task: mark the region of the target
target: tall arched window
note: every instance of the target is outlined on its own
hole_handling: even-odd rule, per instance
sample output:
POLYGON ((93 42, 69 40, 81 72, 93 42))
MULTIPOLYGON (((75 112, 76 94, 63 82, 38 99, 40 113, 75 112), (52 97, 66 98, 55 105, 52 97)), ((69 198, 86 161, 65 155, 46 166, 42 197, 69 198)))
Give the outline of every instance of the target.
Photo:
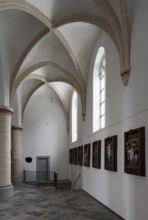
POLYGON ((77 134, 78 120, 78 98, 77 93, 78 92, 74 91, 72 99, 72 142, 77 141, 77 134))
POLYGON ((97 54, 94 67, 93 78, 93 132, 94 132, 105 127, 105 106, 106 102, 105 98, 106 88, 106 64, 105 49, 102 47, 100 47, 97 54))

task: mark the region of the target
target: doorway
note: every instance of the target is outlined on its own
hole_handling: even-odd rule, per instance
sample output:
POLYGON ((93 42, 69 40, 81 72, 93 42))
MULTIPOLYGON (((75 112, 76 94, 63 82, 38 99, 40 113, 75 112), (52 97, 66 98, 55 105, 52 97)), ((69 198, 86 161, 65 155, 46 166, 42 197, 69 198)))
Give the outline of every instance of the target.
POLYGON ((50 171, 50 156, 37 156, 36 159, 36 178, 37 184, 46 183, 50 180, 50 173, 49 175, 50 171))

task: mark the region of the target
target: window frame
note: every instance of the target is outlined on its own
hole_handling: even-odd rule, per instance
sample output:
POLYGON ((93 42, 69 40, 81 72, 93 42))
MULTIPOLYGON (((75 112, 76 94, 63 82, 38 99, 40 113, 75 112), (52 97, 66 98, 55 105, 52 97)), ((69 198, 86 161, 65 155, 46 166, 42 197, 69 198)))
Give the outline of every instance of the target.
POLYGON ((73 91, 72 98, 72 143, 76 141, 77 141, 78 137, 78 95, 77 91, 73 91))
POLYGON ((101 59, 100 65, 100 69, 98 75, 99 73, 100 87, 100 112, 99 110, 100 114, 100 129, 103 129, 105 127, 106 111, 106 63, 105 50, 104 53, 101 59), (102 88, 101 84, 103 77, 104 79, 104 87, 102 88), (104 90, 104 97, 103 101, 101 100, 102 98, 101 99, 102 93, 104 90), (102 115, 101 111, 102 113, 102 107, 104 104, 104 108, 103 112, 104 112, 102 115), (102 118, 104 118, 104 125, 102 125, 102 118), (103 74, 101 73, 102 71, 103 73, 103 74), (104 62, 105 64, 102 63, 104 62))
POLYGON ((96 132, 104 128, 105 128, 106 120, 106 55, 104 47, 99 47, 96 57, 94 65, 93 76, 93 132, 96 132))

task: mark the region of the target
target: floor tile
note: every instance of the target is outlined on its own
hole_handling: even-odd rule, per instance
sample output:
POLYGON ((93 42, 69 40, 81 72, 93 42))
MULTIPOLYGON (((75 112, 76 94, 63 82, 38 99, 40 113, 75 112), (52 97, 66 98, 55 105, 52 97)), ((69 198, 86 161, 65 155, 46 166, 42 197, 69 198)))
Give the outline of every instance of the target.
POLYGON ((46 219, 53 220, 116 220, 122 220, 122 218, 117 215, 113 212, 94 199, 82 190, 55 190, 55 188, 46 186, 33 186, 23 184, 19 186, 14 186, 14 196, 10 198, 6 199, 0 199, 0 220, 35 220, 37 219, 42 220, 46 219))

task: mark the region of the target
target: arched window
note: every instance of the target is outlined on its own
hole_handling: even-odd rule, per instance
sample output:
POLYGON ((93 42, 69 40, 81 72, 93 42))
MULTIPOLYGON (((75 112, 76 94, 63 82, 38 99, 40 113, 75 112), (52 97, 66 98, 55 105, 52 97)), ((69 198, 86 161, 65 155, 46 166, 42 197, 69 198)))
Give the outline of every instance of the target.
POLYGON ((77 93, 78 92, 74 91, 72 99, 72 142, 77 141, 77 134, 78 120, 78 98, 77 93))
POLYGON ((102 47, 100 47, 97 54, 94 67, 93 78, 93 132, 94 132, 105 127, 105 106, 106 102, 105 98, 106 88, 106 64, 105 49, 102 47))

